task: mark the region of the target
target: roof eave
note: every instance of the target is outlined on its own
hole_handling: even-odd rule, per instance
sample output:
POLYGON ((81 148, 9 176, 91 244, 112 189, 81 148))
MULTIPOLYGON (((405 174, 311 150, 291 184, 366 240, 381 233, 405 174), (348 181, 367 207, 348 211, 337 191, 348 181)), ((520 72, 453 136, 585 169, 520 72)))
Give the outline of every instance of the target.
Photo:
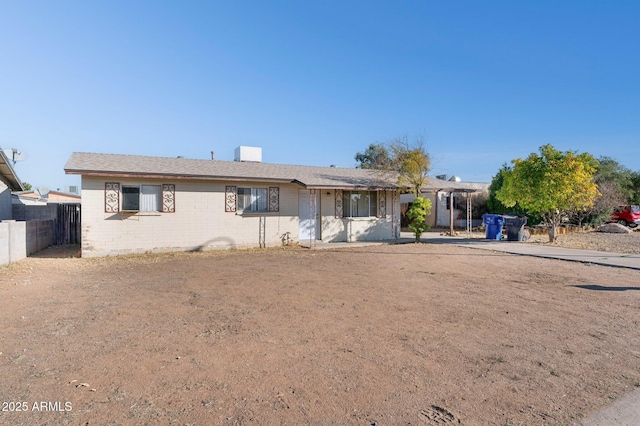
POLYGON ((9 160, 6 156, 2 150, 0 150, 0 179, 8 186, 11 191, 23 191, 24 189, 23 184, 15 172, 9 160))
POLYGON ((100 177, 127 178, 167 179, 190 180, 203 180, 226 181, 261 181, 268 182, 291 183, 290 179, 279 178, 257 177, 223 176, 215 175, 174 174, 164 173, 109 172, 71 169, 65 169, 65 174, 74 174, 84 176, 100 177))
POLYGON ((375 185, 377 186, 363 185, 305 185, 305 188, 310 189, 317 189, 340 190, 393 190, 398 190, 398 187, 393 186, 375 185))

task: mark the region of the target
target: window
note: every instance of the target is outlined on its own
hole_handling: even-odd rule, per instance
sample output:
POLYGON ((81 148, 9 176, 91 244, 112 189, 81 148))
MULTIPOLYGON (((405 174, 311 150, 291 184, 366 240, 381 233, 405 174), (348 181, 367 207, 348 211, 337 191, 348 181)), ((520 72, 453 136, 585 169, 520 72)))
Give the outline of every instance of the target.
MULTIPOLYGON (((450 205, 450 201, 451 195, 450 195, 446 197, 445 201, 446 209, 449 210, 451 206, 450 205)), ((455 210, 459 209, 458 205, 458 201, 457 197, 454 196, 453 201, 453 209, 455 210)))
POLYGON ((237 187, 237 210, 244 212, 268 212, 268 199, 267 188, 247 188, 237 187))
POLYGON ((122 210, 127 211, 157 212, 161 210, 162 205, 161 202, 162 190, 160 185, 122 185, 122 210))
POLYGON ((343 199, 344 217, 373 217, 377 216, 377 192, 373 191, 343 191, 343 199))

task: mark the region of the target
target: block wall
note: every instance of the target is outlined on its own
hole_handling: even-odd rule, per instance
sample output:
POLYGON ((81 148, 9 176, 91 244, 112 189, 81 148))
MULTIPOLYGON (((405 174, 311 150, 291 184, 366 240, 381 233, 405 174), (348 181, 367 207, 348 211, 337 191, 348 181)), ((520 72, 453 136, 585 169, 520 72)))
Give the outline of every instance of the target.
POLYGON ((47 205, 35 205, 17 204, 13 204, 12 209, 13 219, 23 221, 57 219, 57 204, 52 203, 47 205))
POLYGON ((10 263, 10 249, 9 228, 9 224, 5 222, 0 222, 0 266, 10 263))
POLYGON ((35 253, 53 245, 55 222, 54 220, 40 221, 30 221, 26 222, 22 221, 6 220, 0 223, 0 265, 2 265, 23 259, 29 255, 35 253))
POLYGON ((26 222, 18 222, 11 220, 5 220, 0 223, 0 264, 4 264, 18 261, 26 257, 27 253, 26 222))
POLYGON ((24 222, 26 225, 25 229, 26 251, 27 256, 40 251, 54 244, 54 235, 55 221, 50 219, 51 220, 35 220, 24 222))

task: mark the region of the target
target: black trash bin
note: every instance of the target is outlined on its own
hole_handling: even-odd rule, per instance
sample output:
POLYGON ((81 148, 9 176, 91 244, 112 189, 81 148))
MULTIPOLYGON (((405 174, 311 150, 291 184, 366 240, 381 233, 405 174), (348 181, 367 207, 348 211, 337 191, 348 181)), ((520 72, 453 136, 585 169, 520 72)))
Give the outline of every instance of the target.
POLYGON ((524 227, 527 222, 527 217, 522 215, 502 215, 504 216, 507 234, 507 241, 525 241, 525 234, 524 227))

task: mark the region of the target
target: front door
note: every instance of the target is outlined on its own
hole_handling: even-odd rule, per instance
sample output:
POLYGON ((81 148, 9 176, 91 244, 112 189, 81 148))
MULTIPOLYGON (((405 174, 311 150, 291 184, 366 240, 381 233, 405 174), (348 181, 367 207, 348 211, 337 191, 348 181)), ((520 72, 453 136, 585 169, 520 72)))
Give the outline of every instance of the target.
POLYGON ((316 190, 299 190, 299 241, 303 242, 306 240, 311 241, 319 238, 319 231, 318 226, 319 220, 319 211, 318 194, 316 190))

